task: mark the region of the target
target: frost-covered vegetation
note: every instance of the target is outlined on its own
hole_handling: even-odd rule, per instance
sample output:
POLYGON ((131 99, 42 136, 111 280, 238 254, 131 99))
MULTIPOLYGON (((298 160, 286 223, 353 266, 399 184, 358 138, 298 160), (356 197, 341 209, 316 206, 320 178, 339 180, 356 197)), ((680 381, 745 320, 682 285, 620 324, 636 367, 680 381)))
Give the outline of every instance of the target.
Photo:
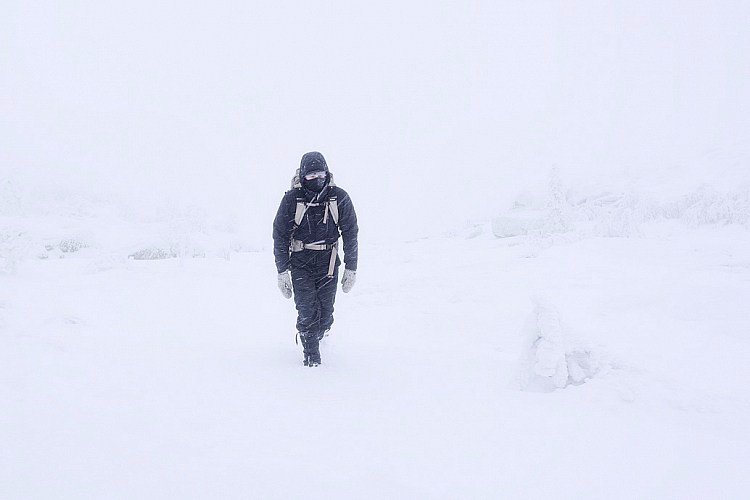
POLYGON ((248 235, 240 230, 240 225, 231 217, 218 217, 210 215, 203 209, 195 206, 179 206, 173 203, 148 206, 128 205, 115 199, 83 192, 30 184, 11 176, 0 179, 0 270, 7 272, 14 270, 19 262, 23 260, 83 257, 101 257, 143 260, 214 256, 228 259, 234 253, 260 250, 261 242, 252 243, 248 235))
POLYGON ((526 236, 525 241, 533 248, 546 248, 558 242, 574 241, 591 237, 638 237, 646 235, 650 224, 668 221, 680 222, 686 229, 709 225, 726 225, 735 224, 748 229, 750 222, 750 185, 744 184, 732 189, 720 190, 707 183, 690 192, 679 195, 655 195, 641 192, 636 189, 620 190, 566 186, 557 171, 553 170, 550 176, 548 190, 544 195, 534 197, 528 194, 520 195, 508 211, 492 220, 492 230, 494 235, 500 238, 526 236))
POLYGON ((525 338, 520 364, 519 377, 520 388, 527 391, 547 392, 573 385, 580 385, 608 367, 597 358, 588 347, 580 342, 565 324, 559 311, 546 300, 540 297, 533 297, 534 307, 527 319, 522 332, 525 338))

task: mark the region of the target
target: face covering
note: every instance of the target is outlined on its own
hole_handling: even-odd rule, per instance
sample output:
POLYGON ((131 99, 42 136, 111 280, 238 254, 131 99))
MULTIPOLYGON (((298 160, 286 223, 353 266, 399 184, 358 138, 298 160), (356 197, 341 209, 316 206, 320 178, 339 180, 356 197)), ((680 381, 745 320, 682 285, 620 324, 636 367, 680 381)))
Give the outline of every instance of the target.
POLYGON ((314 174, 309 175, 305 176, 303 183, 304 187, 314 192, 318 193, 322 191, 325 186, 327 182, 327 175, 323 174, 324 175, 316 175, 314 174))

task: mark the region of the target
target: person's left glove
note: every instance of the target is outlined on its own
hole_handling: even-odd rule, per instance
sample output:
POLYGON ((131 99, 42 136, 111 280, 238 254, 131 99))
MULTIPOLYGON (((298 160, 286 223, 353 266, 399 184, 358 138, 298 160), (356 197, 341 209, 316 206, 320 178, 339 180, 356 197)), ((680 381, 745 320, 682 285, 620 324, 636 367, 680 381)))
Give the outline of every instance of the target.
POLYGON ((356 281, 356 271, 348 269, 345 269, 342 280, 342 291, 347 294, 353 287, 356 281))
POLYGON ((283 296, 288 299, 292 297, 293 290, 292 285, 290 274, 287 270, 283 272, 278 274, 278 280, 277 284, 283 296))

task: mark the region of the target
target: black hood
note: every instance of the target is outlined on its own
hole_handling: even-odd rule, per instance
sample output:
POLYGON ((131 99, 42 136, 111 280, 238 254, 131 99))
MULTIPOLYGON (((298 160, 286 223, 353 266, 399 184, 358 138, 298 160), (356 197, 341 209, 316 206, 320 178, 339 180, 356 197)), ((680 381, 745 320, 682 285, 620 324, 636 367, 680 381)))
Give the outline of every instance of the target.
POLYGON ((311 172, 322 171, 328 172, 328 169, 326 161, 322 154, 318 152, 309 152, 304 154, 301 160, 300 167, 300 178, 304 180, 304 176, 311 172))
POLYGON ((313 195, 313 199, 321 199, 327 195, 330 178, 330 173, 328 170, 326 162, 322 154, 318 152, 308 152, 302 158, 300 168, 300 179, 302 187, 313 195), (326 173, 326 178, 309 181, 305 179, 306 175, 313 172, 320 172, 322 171, 326 173))

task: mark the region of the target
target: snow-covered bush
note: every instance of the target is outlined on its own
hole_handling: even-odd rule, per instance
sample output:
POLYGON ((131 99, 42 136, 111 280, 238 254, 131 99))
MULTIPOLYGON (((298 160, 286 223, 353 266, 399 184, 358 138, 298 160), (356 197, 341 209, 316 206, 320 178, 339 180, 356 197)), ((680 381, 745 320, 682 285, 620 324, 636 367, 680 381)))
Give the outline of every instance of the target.
POLYGON ((696 191, 680 199, 676 203, 664 208, 664 217, 681 218, 692 226, 697 226, 709 224, 738 224, 747 226, 750 221, 750 187, 746 186, 731 192, 722 193, 709 186, 703 186, 696 191))
POLYGON ((0 270, 7 271, 13 270, 18 262, 28 259, 53 259, 73 256, 98 259, 109 258, 147 260, 171 258, 219 257, 228 259, 231 253, 257 251, 261 245, 248 240, 248 232, 241 233, 235 220, 227 217, 212 217, 203 208, 172 203, 128 204, 110 197, 91 195, 54 186, 42 186, 34 178, 22 183, 22 174, 0 178, 0 270))
POLYGON ((88 246, 85 242, 77 238, 66 238, 61 240, 58 247, 63 253, 74 253, 88 246))
POLYGON ((150 247, 148 248, 144 248, 132 253, 127 257, 137 260, 159 260, 163 259, 174 258, 178 256, 170 250, 166 250, 162 248, 154 247, 150 247))
POLYGON ((536 200, 524 194, 523 201, 516 201, 510 210, 492 221, 493 234, 498 237, 526 236, 531 255, 560 241, 575 241, 591 237, 630 237, 643 235, 643 224, 663 220, 677 220, 689 227, 736 224, 746 227, 750 226, 750 187, 742 186, 729 191, 720 191, 707 185, 682 196, 666 199, 647 196, 633 189, 621 191, 600 190, 583 193, 578 190, 565 188, 557 171, 552 170, 547 194, 536 200))
POLYGON ((524 345, 520 363, 519 378, 520 388, 525 391, 542 392, 549 392, 571 385, 579 385, 597 374, 600 368, 596 358, 589 349, 573 338, 561 319, 558 310, 542 298, 535 297, 533 310, 528 317, 523 329, 524 345))
POLYGON ((549 182, 549 191, 546 203, 546 216, 540 229, 546 234, 563 233, 570 231, 575 226, 573 221, 574 215, 570 205, 567 200, 558 170, 556 168, 551 171, 549 182))

